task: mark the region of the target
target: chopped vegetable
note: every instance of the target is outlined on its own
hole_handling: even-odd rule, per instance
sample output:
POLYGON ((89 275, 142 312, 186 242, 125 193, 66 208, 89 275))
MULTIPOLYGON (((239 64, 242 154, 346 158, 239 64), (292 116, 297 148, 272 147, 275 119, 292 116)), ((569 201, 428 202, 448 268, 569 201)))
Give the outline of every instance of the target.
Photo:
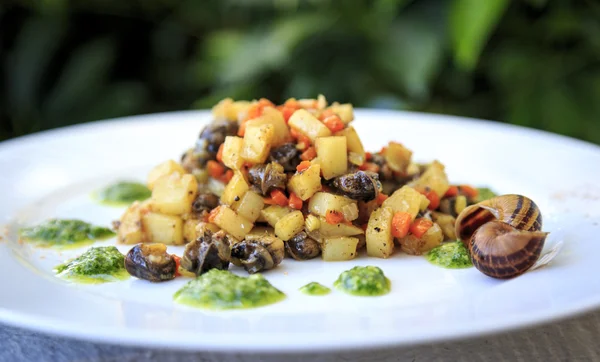
POLYGON ((406 212, 396 212, 392 219, 392 235, 397 238, 401 238, 407 235, 411 226, 412 220, 412 215, 406 212))
POLYGON ((410 226, 410 233, 417 237, 417 238, 421 238, 433 225, 433 221, 423 218, 417 218, 410 226))

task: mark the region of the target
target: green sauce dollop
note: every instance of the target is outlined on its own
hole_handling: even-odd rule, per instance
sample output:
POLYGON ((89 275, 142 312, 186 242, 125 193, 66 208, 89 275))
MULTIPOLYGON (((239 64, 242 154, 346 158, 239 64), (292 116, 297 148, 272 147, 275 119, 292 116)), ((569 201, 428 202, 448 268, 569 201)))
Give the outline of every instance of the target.
POLYGON ((482 187, 484 188, 478 188, 478 198, 477 202, 481 202, 492 198, 497 196, 497 194, 490 189, 488 188, 482 187))
POLYGON ((302 286, 299 290, 303 293, 308 295, 317 296, 321 296, 329 294, 331 291, 331 289, 316 282, 312 282, 302 286))
POLYGON ((100 283, 121 280, 128 278, 129 276, 124 266, 124 257, 115 246, 109 246, 105 247, 92 247, 80 256, 63 264, 58 265, 55 269, 57 276, 69 280, 82 283, 100 283))
POLYGON ((94 194, 95 198, 100 202, 104 204, 117 206, 128 205, 136 201, 143 201, 151 197, 151 191, 143 184, 135 182, 123 181, 109 186, 105 189, 101 190, 94 194))
POLYGON ((215 269, 211 269, 206 273, 189 282, 174 294, 174 300, 179 303, 195 307, 218 310, 225 309, 234 309, 253 308, 272 304, 280 301, 285 298, 285 294, 274 287, 260 274, 254 274, 247 277, 240 277, 228 271, 215 269))
POLYGON ((468 250, 461 241, 451 242, 445 243, 429 251, 426 255, 427 260, 434 264, 442 267, 455 269, 472 267, 472 264, 468 250))
POLYGON ((381 269, 374 266, 367 266, 363 267, 357 266, 349 270, 343 272, 335 282, 334 286, 341 290, 350 294, 361 296, 378 296, 386 294, 390 291, 390 282, 381 269))
POLYGON ((55 246, 60 247, 79 246, 92 243, 97 240, 104 240, 112 237, 116 234, 108 228, 96 226, 80 220, 74 219, 52 219, 36 226, 20 229, 19 234, 20 238, 26 241, 45 247, 55 246))

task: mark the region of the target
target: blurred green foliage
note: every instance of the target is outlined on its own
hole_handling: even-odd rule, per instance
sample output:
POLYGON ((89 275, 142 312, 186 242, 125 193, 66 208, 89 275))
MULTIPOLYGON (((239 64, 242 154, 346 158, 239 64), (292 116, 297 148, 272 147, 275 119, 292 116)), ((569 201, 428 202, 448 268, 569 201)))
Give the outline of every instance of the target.
POLYGON ((357 106, 405 109, 486 118, 543 129, 600 143, 600 3, 596 0, 207 0, 153 0, 135 1, 113 0, 31 0, 0 4, 0 80, 0 139, 50 128, 117 116, 213 106, 221 98, 249 99, 266 97, 280 102, 288 97, 304 98, 323 93, 331 100, 353 103, 357 106))

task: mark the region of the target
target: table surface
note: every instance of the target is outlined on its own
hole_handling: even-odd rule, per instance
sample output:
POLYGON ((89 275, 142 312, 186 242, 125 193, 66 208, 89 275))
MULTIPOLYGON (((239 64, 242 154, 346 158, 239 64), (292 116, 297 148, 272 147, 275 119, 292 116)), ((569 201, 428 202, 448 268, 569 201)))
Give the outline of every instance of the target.
POLYGON ((23 361, 164 361, 182 362, 189 361, 214 362, 235 362, 258 361, 262 362, 291 361, 319 361, 330 362, 353 361, 373 362, 430 361, 600 361, 600 310, 570 319, 528 329, 462 341, 423 345, 399 349, 345 353, 310 355, 253 355, 179 352, 162 350, 152 350, 100 344, 49 336, 7 326, 0 325, 0 361, 18 362, 23 361))

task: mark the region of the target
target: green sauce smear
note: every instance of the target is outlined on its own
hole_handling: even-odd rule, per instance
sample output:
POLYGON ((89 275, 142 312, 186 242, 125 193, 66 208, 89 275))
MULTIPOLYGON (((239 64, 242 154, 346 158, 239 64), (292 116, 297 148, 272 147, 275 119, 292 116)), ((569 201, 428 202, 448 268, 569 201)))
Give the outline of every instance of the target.
POLYGON ((315 282, 311 282, 303 286, 299 289, 302 293, 309 295, 316 296, 321 296, 329 294, 331 291, 331 289, 319 283, 315 282))
POLYGON ((20 238, 27 241, 42 247, 57 247, 61 248, 76 247, 84 245, 89 245, 95 241, 108 239, 116 235, 111 229, 94 225, 77 219, 52 219, 36 226, 20 229, 19 234, 20 238))
POLYGON ((433 264, 443 267, 453 269, 458 269, 471 267, 472 264, 468 250, 461 241, 450 242, 445 243, 429 251, 426 255, 426 259, 433 264))
POLYGON ((189 282, 174 294, 174 300, 178 303, 194 307, 217 310, 232 309, 242 309, 259 307, 279 302, 285 298, 285 294, 274 287, 260 274, 254 274, 247 277, 240 277, 228 271, 212 269, 189 282))
POLYGON ((488 188, 487 188, 484 187, 476 189, 478 190, 478 200, 476 201, 481 202, 490 199, 497 196, 497 194, 490 189, 488 188))
POLYGON ((391 283, 380 268, 373 266, 357 266, 349 270, 344 271, 334 283, 335 287, 349 294, 360 296, 378 296, 388 294, 391 288, 391 283))
POLYGON ((136 201, 142 201, 150 198, 151 192, 145 185, 137 182, 121 181, 109 186, 104 189, 97 192, 93 195, 100 203, 111 206, 127 206, 136 201))
POLYGON ((64 279, 76 282, 92 284, 110 282, 127 279, 129 275, 125 269, 124 264, 124 257, 115 246, 108 246, 106 247, 92 247, 80 256, 65 263, 57 266, 54 270, 58 276, 64 279))

